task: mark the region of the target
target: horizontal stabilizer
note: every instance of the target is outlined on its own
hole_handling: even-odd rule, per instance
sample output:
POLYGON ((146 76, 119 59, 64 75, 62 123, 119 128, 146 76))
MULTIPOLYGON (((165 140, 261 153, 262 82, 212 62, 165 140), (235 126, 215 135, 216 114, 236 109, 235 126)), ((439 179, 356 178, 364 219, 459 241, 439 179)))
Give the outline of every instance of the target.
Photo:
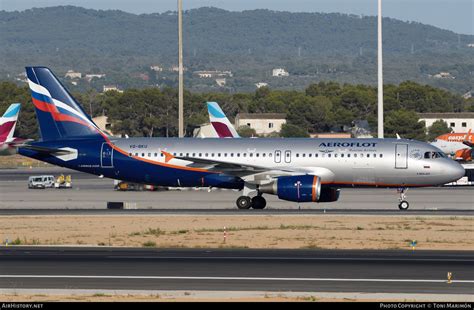
POLYGON ((40 146, 26 144, 21 146, 21 148, 22 148, 35 151, 43 154, 56 156, 59 155, 67 155, 73 153, 71 150, 55 148, 52 148, 40 146))

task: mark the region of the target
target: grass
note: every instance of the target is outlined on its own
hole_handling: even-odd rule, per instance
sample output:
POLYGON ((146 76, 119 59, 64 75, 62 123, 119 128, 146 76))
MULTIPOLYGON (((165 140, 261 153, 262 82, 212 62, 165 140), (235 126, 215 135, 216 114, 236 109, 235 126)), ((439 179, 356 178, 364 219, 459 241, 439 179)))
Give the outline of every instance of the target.
POLYGON ((156 229, 151 228, 147 228, 149 229, 142 234, 147 235, 151 235, 156 236, 165 235, 163 234, 167 233, 159 228, 154 228, 156 229))
POLYGON ((156 242, 152 241, 147 241, 142 244, 144 248, 145 247, 156 247, 156 242))

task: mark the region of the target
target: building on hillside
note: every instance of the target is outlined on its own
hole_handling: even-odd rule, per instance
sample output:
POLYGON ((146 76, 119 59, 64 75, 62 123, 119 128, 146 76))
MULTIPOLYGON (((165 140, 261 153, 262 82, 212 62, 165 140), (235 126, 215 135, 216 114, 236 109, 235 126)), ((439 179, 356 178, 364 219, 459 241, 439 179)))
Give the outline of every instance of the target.
POLYGON ((235 119, 235 128, 237 129, 242 126, 248 126, 255 130, 256 134, 266 136, 270 134, 275 132, 279 133, 283 124, 286 124, 286 114, 280 113, 238 113, 235 119))
MULTIPOLYGON (((170 70, 168 71, 175 72, 179 72, 179 67, 178 65, 174 65, 168 69, 170 70)), ((183 72, 187 71, 187 68, 183 66, 183 72)))
POLYGON ((215 81, 219 87, 224 87, 226 84, 226 78, 217 78, 215 81))
POLYGON ((432 75, 433 78, 442 79, 455 79, 455 77, 450 74, 452 73, 448 72, 440 72, 434 75, 432 75))
POLYGON ((82 77, 82 73, 73 71, 74 70, 68 70, 65 75, 65 78, 76 79, 81 79, 82 77))
POLYGON ((112 136, 114 136, 114 135, 111 130, 111 123, 108 122, 108 117, 104 115, 100 116, 99 116, 92 118, 93 121, 99 128, 100 129, 105 132, 112 136))
POLYGON ((152 71, 158 72, 162 72, 163 70, 163 68, 158 65, 151 65, 150 68, 152 71))
POLYGON ((275 77, 285 77, 289 76, 289 74, 285 69, 281 68, 276 68, 272 70, 272 76, 275 77))
POLYGON ((351 138, 351 133, 339 132, 330 132, 328 133, 316 133, 310 134, 310 137, 313 138, 331 138, 335 139, 342 138, 351 138))
POLYGON ((434 122, 438 120, 442 120, 446 122, 449 127, 452 128, 453 132, 457 133, 461 133, 466 132, 470 129, 474 129, 474 112, 469 112, 454 113, 418 113, 419 117, 419 121, 425 121, 427 131, 434 122))
POLYGON ((463 98, 466 99, 471 99, 469 98, 473 97, 474 91, 472 90, 469 91, 465 93, 464 95, 463 93, 463 98))
POLYGON ((93 79, 96 78, 98 79, 103 78, 107 75, 103 74, 87 74, 85 75, 85 79, 88 83, 89 82, 93 79))
POLYGON ((104 85, 103 88, 103 93, 110 91, 115 91, 121 93, 123 93, 123 90, 119 89, 117 85, 104 85))
POLYGON ((219 78, 232 77, 233 75, 231 71, 194 71, 193 74, 198 76, 200 78, 219 78))
POLYGON ((466 47, 474 48, 474 43, 470 43, 466 45, 468 46, 466 47))
POLYGON ((269 86, 268 85, 268 83, 263 82, 259 82, 254 85, 258 88, 265 87, 269 86))

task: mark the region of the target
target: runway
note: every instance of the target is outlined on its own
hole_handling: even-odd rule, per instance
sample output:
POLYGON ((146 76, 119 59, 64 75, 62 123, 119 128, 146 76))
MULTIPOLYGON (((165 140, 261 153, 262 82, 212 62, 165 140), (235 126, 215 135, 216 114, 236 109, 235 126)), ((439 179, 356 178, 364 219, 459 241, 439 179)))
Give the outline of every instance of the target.
POLYGON ((474 210, 455 209, 437 210, 413 210, 401 211, 397 209, 390 210, 384 209, 332 209, 271 209, 257 210, 251 209, 247 210, 229 209, 0 209, 0 216, 19 216, 64 215, 160 215, 223 215, 240 215, 258 216, 275 215, 338 215, 354 215, 377 216, 474 216, 474 210))
MULTIPOLYGON (((161 213, 178 212, 212 214, 232 214, 241 211, 236 209, 235 200, 241 193, 231 190, 185 190, 129 192, 119 192, 113 190, 113 179, 103 179, 90 175, 62 168, 40 169, 8 169, 0 170, 0 204, 1 214, 12 214, 10 210, 19 210, 17 214, 28 214, 26 209, 37 210, 29 214, 42 214, 48 209, 66 210, 79 209, 91 209, 106 210, 107 201, 118 201, 129 202, 141 210, 164 210, 162 211, 139 211, 161 213), (73 189, 55 189, 35 190, 27 188, 28 175, 36 175, 51 174, 57 176, 62 173, 72 175, 73 189)), ((358 189, 349 188, 342 189, 340 200, 336 202, 315 204, 311 203, 305 203, 299 204, 281 200, 272 195, 265 195, 268 207, 264 210, 245 210, 258 214, 283 213, 297 211, 303 213, 318 213, 331 212, 345 214, 379 214, 383 213, 400 215, 398 208, 398 195, 395 189, 358 189)), ((410 205, 410 212, 416 211, 420 214, 461 215, 471 215, 474 211, 474 187, 436 187, 411 189, 407 192, 410 205)), ((99 213, 104 211, 86 211, 99 213)), ((402 213, 414 215, 416 213, 402 213)))
POLYGON ((95 248, 3 247, 0 251, 0 289, 110 289, 133 290, 202 290, 225 291, 294 291, 319 292, 411 293, 438 294, 472 294, 474 290, 474 252, 426 251, 304 250, 259 250, 237 249, 220 250, 214 249, 163 249, 95 248), (447 284, 447 271, 453 274, 453 283, 447 284))

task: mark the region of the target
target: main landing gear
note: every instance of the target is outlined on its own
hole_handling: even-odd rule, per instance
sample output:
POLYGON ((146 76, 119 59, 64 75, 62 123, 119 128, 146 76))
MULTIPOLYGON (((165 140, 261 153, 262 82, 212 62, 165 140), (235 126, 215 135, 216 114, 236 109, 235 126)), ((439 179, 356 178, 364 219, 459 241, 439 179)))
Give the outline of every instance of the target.
POLYGON ((248 196, 241 196, 237 198, 236 203, 237 207, 240 209, 247 209, 251 208, 256 209, 264 209, 266 206, 266 202, 265 198, 260 195, 254 196, 256 197, 251 198, 248 196))
POLYGON ((404 187, 398 189, 398 193, 400 194, 399 200, 399 204, 398 206, 400 210, 404 211, 408 209, 409 208, 409 204, 407 200, 406 199, 406 193, 408 190, 408 188, 404 187))

